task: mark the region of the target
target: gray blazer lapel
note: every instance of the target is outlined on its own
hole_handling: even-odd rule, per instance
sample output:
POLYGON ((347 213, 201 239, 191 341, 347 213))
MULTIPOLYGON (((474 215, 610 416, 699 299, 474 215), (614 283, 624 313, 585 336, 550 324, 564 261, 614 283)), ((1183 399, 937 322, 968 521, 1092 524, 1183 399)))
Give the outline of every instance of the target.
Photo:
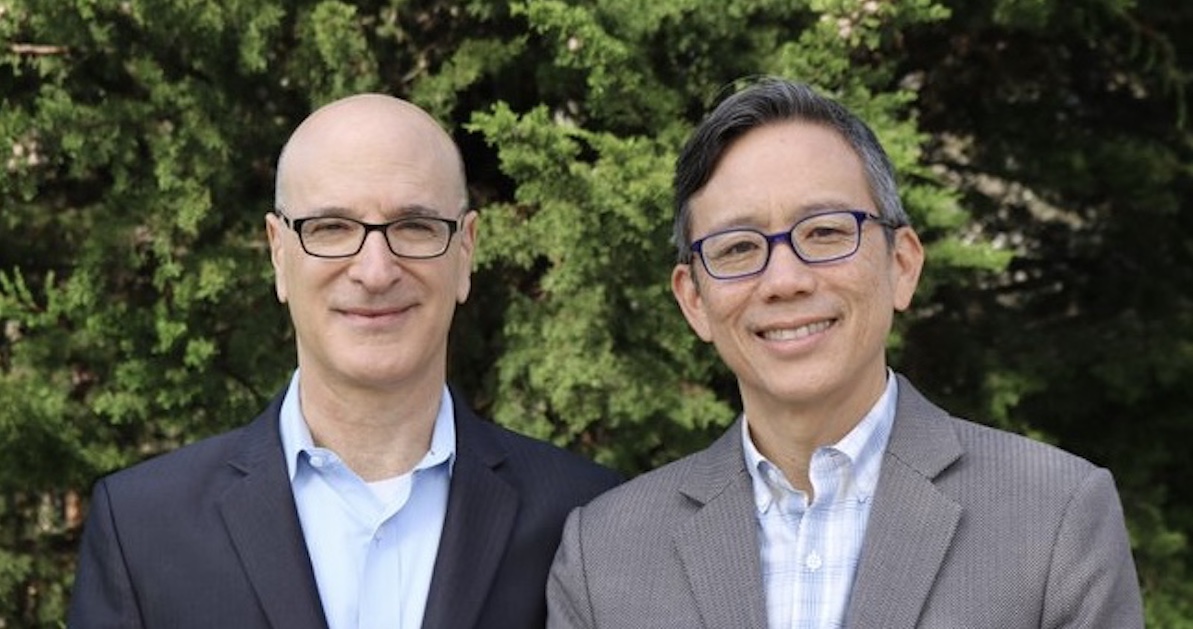
POLYGON ((456 406, 457 448, 445 521, 423 621, 424 628, 447 627, 462 628, 475 626, 505 550, 519 506, 519 496, 516 490, 496 474, 495 469, 505 458, 505 453, 487 439, 476 424, 480 421, 457 399, 456 406))
POLYGON ((326 629, 326 624, 284 462, 278 426, 279 397, 255 422, 246 428, 243 452, 228 463, 244 476, 228 487, 221 504, 221 512, 230 537, 270 624, 277 629, 326 629))
POLYGON ((846 626, 852 629, 901 629, 914 627, 949 547, 961 516, 961 506, 937 490, 933 483, 935 477, 963 454, 957 436, 943 420, 945 413, 922 397, 907 380, 900 376, 895 420, 885 456, 847 614, 846 626))
POLYGON ((740 419, 720 439, 698 455, 699 459, 691 468, 696 471, 680 490, 698 504, 698 509, 689 520, 679 527, 674 538, 677 552, 690 584, 705 626, 710 628, 729 627, 745 629, 766 629, 766 615, 755 511, 750 477, 746 471, 740 440, 740 419))

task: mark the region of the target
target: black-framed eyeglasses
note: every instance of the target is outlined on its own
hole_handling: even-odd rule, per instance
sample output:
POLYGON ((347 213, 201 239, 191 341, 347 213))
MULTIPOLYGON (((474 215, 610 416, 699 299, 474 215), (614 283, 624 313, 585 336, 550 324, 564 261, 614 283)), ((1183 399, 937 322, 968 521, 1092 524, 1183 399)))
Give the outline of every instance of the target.
POLYGON ((411 259, 428 259, 441 256, 447 251, 452 237, 459 228, 459 220, 428 216, 408 216, 384 223, 368 223, 345 217, 311 217, 291 219, 280 210, 274 210, 285 225, 297 233, 302 249, 309 255, 321 258, 349 258, 360 252, 369 234, 374 231, 381 231, 389 249, 395 256, 411 259))
POLYGON ((870 220, 892 230, 904 226, 863 210, 839 210, 810 215, 798 221, 788 230, 771 234, 748 228, 735 228, 714 233, 692 242, 691 249, 700 259, 709 275, 722 280, 743 278, 762 273, 768 264, 775 244, 783 241, 790 246, 800 260, 807 264, 818 264, 836 261, 851 257, 860 247, 863 223, 870 220))

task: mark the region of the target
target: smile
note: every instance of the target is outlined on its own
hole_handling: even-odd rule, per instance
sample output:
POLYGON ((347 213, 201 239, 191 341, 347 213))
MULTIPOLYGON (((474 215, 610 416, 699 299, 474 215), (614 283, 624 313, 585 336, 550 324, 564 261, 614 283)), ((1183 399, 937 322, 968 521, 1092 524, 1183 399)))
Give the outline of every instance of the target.
POLYGON ((355 309, 348 309, 344 310, 344 314, 354 316, 362 316, 367 318, 365 319, 372 319, 372 317, 396 315, 406 312, 406 308, 388 308, 386 309, 373 310, 355 309))
POLYGON ((758 333, 764 340, 779 341, 788 341, 806 338, 824 331, 831 327, 835 324, 835 320, 827 320, 792 328, 780 328, 764 330, 758 333))
POLYGON ((372 318, 390 316, 404 312, 405 309, 395 308, 396 309, 374 310, 344 310, 345 314, 359 317, 372 318))
POLYGON ((366 308, 347 308, 338 310, 349 321, 358 324, 371 327, 380 325, 387 326, 405 318, 414 306, 406 306, 404 307, 366 308))

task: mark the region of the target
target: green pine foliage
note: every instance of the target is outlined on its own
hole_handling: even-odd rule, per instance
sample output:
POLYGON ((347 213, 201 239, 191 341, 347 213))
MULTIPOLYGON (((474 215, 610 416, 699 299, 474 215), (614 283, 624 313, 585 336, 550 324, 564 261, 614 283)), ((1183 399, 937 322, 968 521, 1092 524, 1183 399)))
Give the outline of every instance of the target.
POLYGON ((1124 498, 1148 606, 1149 627, 1193 627, 1191 470, 1193 339, 1189 132, 1186 128, 1192 10, 1158 0, 995 0, 978 4, 941 0, 523 0, 518 2, 423 0, 0 0, 0 431, 0 627, 61 627, 87 491, 96 476, 249 420, 283 384, 295 363, 287 314, 274 298, 262 217, 271 208, 273 163, 288 132, 311 108, 351 92, 378 91, 413 99, 451 128, 464 150, 481 227, 474 292, 453 327, 451 377, 480 409, 504 425, 560 443, 633 475, 700 447, 731 422, 738 406, 733 378, 687 327, 670 294, 670 172, 679 146, 702 115, 742 77, 776 73, 804 80, 843 100, 873 124, 899 170, 905 203, 928 249, 927 268, 912 311, 899 318, 891 343, 895 365, 953 411, 1077 451, 1114 471, 1124 498))

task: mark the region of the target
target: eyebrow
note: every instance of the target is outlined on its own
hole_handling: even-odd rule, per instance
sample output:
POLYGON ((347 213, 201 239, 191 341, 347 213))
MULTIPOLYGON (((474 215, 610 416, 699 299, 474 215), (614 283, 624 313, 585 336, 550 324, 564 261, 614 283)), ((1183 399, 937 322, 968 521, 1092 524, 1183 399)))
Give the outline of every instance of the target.
MULTIPOLYGON (((385 222, 414 217, 450 217, 450 214, 446 214, 432 207, 416 203, 398 206, 384 212, 385 222)), ((314 207, 302 215, 306 218, 316 218, 331 217, 360 219, 357 216, 360 212, 347 207, 333 206, 314 207)))
POLYGON ((450 216, 450 214, 444 213, 437 209, 420 204, 407 204, 397 208, 396 214, 391 216, 389 220, 393 220, 410 217, 437 217, 450 216))
MULTIPOLYGON (((836 211, 865 209, 861 206, 842 201, 823 200, 801 204, 788 211, 787 219, 792 224, 812 215, 836 211)), ((714 233, 734 229, 762 229, 751 213, 740 213, 710 228, 708 233, 714 233)))

